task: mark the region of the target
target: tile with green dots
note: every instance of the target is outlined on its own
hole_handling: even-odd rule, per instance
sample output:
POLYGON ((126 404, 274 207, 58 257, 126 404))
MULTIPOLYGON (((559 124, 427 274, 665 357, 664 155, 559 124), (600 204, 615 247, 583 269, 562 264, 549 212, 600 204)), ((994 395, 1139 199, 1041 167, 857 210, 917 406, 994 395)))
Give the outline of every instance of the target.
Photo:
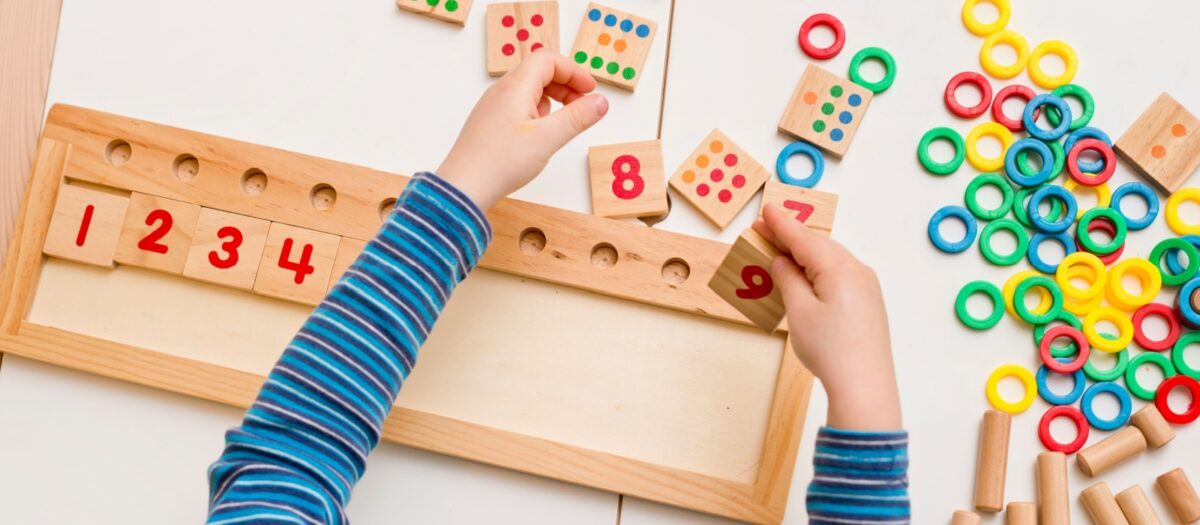
POLYGON ((460 25, 464 25, 472 4, 472 0, 396 0, 396 4, 400 9, 426 15, 442 20, 460 25))
POLYGON ((570 55, 574 61, 587 69, 599 81, 633 91, 644 74, 643 70, 656 32, 656 24, 651 20, 591 2, 585 10, 582 22, 570 55))
POLYGON ((796 89, 779 123, 779 130, 811 143, 837 158, 843 157, 850 145, 871 101, 872 92, 848 80, 810 64, 804 72, 796 89))

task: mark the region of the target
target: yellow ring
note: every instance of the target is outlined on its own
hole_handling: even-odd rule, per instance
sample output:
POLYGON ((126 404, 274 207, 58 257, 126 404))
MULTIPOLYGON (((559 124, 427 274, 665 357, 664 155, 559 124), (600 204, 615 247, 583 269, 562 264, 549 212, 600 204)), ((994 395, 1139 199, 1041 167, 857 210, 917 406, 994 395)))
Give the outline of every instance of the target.
MULTIPOLYGON (((1018 284, 1030 277, 1043 275, 1033 270, 1023 270, 1012 275, 1004 285, 1002 291, 1007 312, 1014 318, 1024 322, 1015 310, 1014 301, 1015 289, 1018 284)), ((1047 313, 1053 304, 1053 298, 1049 291, 1044 288, 1039 286, 1034 288, 1040 293, 1040 299, 1039 304, 1035 307, 1030 309, 1030 312, 1038 315, 1047 313)))
POLYGON ((1111 307, 1100 307, 1087 314, 1083 324, 1083 332, 1091 347, 1109 353, 1115 353, 1127 348, 1132 340, 1134 330, 1130 318, 1123 312, 1111 307), (1116 327, 1120 335, 1115 339, 1111 339, 1101 336, 1096 327, 1097 323, 1103 321, 1109 321, 1116 327))
POLYGON ((999 172, 1004 169, 1005 155, 1014 142, 1014 138, 1011 131, 997 122, 983 122, 972 129, 964 140, 967 161, 981 172, 999 172), (977 141, 985 136, 993 136, 1001 142, 1002 148, 1001 154, 995 158, 985 158, 978 152, 977 141))
POLYGON ((1027 369, 1015 364, 1005 364, 995 369, 989 377, 986 384, 985 391, 988 400, 994 408, 1012 414, 1018 414, 1028 409, 1037 396, 1037 386, 1033 374, 1027 369), (1023 398, 1015 403, 1011 403, 1003 399, 1000 395, 998 389, 999 382, 1006 377, 1013 377, 1020 380, 1023 384, 1025 389, 1025 394, 1023 398))
POLYGON ((1071 82, 1077 72, 1079 63, 1077 55, 1073 48, 1064 42, 1057 40, 1052 40, 1040 43, 1031 53, 1028 60, 1028 72, 1032 81, 1042 88, 1051 90, 1071 82), (1056 54, 1062 59, 1065 66, 1063 73, 1057 76, 1050 76, 1043 71, 1040 66, 1040 59, 1047 54, 1056 54))
POLYGON ((1030 53, 1027 42, 1024 37, 1014 31, 1004 30, 993 33, 986 38, 980 51, 980 59, 983 69, 994 77, 1004 79, 1012 78, 1018 75, 1027 65, 1030 53), (992 55, 993 48, 999 44, 1007 44, 1015 50, 1017 58, 1013 64, 1005 66, 997 63, 992 55))
POLYGON ((1011 6, 1008 0, 966 0, 963 7, 962 13, 962 17, 964 24, 969 31, 976 35, 985 37, 1005 28, 1011 16, 1011 6), (997 8, 998 14, 998 19, 991 23, 984 23, 978 20, 974 14, 974 8, 981 1, 992 4, 997 8))
MULTIPOLYGON (((1064 189, 1077 196, 1076 189, 1082 189, 1089 190, 1097 196, 1097 205, 1094 207, 1105 208, 1110 207, 1111 203, 1111 191, 1107 182, 1101 184, 1096 186, 1082 186, 1073 178, 1066 181, 1063 185, 1064 189)), ((1078 208, 1076 220, 1081 219, 1084 214, 1089 209, 1084 209, 1080 206, 1078 208)))
POLYGON ((1080 303, 1073 300, 1064 298, 1063 309, 1077 316, 1085 316, 1101 306, 1102 302, 1102 298, 1097 298, 1089 302, 1080 303))
POLYGON ((1056 274, 1056 280, 1064 296, 1064 300, 1069 299, 1081 305, 1090 303, 1102 297, 1105 289, 1107 269, 1101 260, 1095 254, 1079 251, 1066 256, 1059 265, 1056 274), (1088 288, 1082 290, 1072 285, 1071 280, 1076 277, 1082 277, 1089 282, 1088 288))
POLYGON ((1164 212, 1165 219, 1167 224, 1172 231, 1179 235, 1200 234, 1200 224, 1196 225, 1190 225, 1183 222, 1179 215, 1179 205, 1184 201, 1189 201, 1200 203, 1200 188, 1186 188, 1177 191, 1169 197, 1164 212))
POLYGON ((1128 311, 1132 311, 1153 301, 1160 291, 1162 284, 1161 274, 1157 268, 1147 260, 1138 258, 1132 258, 1118 261, 1108 272, 1106 291, 1106 298, 1112 306, 1128 311), (1123 286, 1122 279, 1127 273, 1137 278, 1142 286, 1142 292, 1136 296, 1129 293, 1123 286))

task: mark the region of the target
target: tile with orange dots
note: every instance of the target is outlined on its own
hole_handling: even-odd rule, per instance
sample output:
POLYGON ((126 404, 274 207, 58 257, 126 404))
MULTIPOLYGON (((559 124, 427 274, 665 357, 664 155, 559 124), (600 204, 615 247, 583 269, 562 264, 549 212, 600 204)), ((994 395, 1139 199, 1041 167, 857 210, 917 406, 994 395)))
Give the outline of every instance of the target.
POLYGON ((1176 192, 1200 166, 1200 121, 1167 93, 1163 93, 1142 114, 1115 144, 1116 151, 1135 167, 1137 171, 1168 193, 1176 192))
POLYGON ((719 130, 714 129, 672 176, 669 185, 692 204, 711 221, 720 228, 724 228, 750 200, 769 177, 767 170, 719 130))
POLYGON ((396 0, 396 4, 400 9, 426 15, 438 19, 460 25, 464 25, 472 4, 472 0, 396 0))
POLYGON ((780 131, 788 133, 811 143, 837 158, 842 158, 850 145, 871 101, 872 92, 848 80, 813 65, 808 65, 779 123, 780 131))
POLYGON ((771 204, 784 208, 798 221, 804 224, 814 231, 826 236, 831 235, 838 199, 837 195, 818 191, 771 180, 767 180, 762 199, 762 207, 771 204))
POLYGON ((588 69, 597 80, 633 91, 644 74, 643 69, 656 32, 656 25, 653 21, 591 2, 587 8, 573 47, 572 56, 575 62, 588 69))
POLYGON ((500 76, 515 68, 525 57, 543 48, 557 54, 560 47, 559 43, 558 4, 555 0, 543 2, 524 2, 493 4, 488 5, 486 16, 487 48, 487 68, 490 75, 500 76))

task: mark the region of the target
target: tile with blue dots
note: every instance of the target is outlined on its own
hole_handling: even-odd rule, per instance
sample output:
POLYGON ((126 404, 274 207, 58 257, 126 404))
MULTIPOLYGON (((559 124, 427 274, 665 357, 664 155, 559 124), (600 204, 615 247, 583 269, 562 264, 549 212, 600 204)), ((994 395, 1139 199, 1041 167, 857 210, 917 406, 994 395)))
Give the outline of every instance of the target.
POLYGON ((426 15, 441 20, 460 25, 464 25, 472 4, 472 0, 396 0, 397 7, 403 10, 426 15))
POLYGON ((848 80, 810 64, 804 72, 779 124, 780 131, 788 133, 813 144, 836 158, 843 157, 853 139, 871 100, 872 92, 848 80))
POLYGON ((656 25, 653 21, 591 2, 586 10, 570 56, 574 61, 587 69, 599 81, 633 91, 644 74, 643 69, 656 32, 656 25))

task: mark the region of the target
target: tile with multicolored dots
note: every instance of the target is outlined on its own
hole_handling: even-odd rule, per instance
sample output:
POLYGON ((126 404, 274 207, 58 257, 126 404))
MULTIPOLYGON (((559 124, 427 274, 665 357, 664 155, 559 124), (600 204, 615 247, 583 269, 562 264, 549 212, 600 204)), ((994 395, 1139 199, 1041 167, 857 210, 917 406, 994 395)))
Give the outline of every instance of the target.
POLYGON ((672 176, 668 184, 718 227, 724 228, 745 206, 769 178, 767 170, 719 130, 714 129, 672 176))
POLYGON ((400 9, 426 15, 438 19, 460 25, 464 25, 472 4, 472 0, 396 0, 396 4, 400 9))
POLYGON ((808 65, 779 123, 780 131, 788 133, 813 144, 836 158, 842 158, 850 145, 871 101, 872 92, 848 80, 813 65, 808 65))
POLYGON ((543 48, 558 55, 559 47, 558 1, 541 1, 492 4, 488 4, 486 15, 487 49, 487 68, 490 75, 499 76, 516 67, 527 56, 543 48))
POLYGON ((629 90, 634 91, 641 77, 656 31, 656 25, 653 21, 591 2, 587 8, 573 47, 572 56, 575 61, 588 69, 597 80, 629 90))
POLYGON ((1167 93, 1162 93, 1119 139, 1115 145, 1116 151, 1134 166, 1138 172, 1168 193, 1172 193, 1180 189, 1200 166, 1200 121, 1167 93))

